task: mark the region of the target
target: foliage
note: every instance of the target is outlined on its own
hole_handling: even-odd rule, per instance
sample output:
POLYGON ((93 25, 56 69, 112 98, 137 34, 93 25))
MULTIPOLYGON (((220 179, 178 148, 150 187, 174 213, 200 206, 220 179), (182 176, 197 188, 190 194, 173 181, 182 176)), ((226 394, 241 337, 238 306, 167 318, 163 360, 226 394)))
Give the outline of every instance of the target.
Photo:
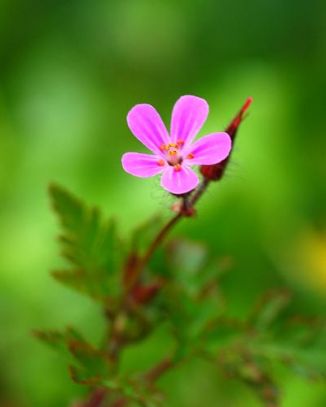
POLYGON ((118 240, 114 220, 103 221, 98 208, 88 208, 82 204, 79 200, 60 187, 52 185, 50 189, 54 209, 58 213, 62 227, 62 232, 59 238, 61 246, 61 252, 70 267, 63 270, 53 272, 53 276, 62 283, 72 288, 84 293, 97 300, 104 303, 108 298, 112 298, 117 294, 113 291, 119 287, 115 281, 117 264, 118 259, 117 252, 118 240))
POLYGON ((228 311, 228 301, 223 294, 223 276, 230 265, 226 259, 217 259, 211 256, 204 245, 186 240, 174 240, 165 246, 165 253, 160 259, 160 268, 166 271, 158 276, 156 269, 157 260, 151 259, 145 266, 146 248, 160 231, 161 223, 154 220, 138 228, 131 240, 128 255, 117 234, 115 222, 105 221, 97 209, 88 207, 63 188, 52 184, 50 192, 54 208, 59 217, 62 229, 60 239, 61 252, 68 265, 66 269, 52 273, 56 280, 101 304, 107 323, 107 331, 103 333, 103 340, 95 346, 89 343, 75 328, 69 327, 62 331, 38 331, 34 334, 46 344, 64 353, 69 360, 69 369, 73 381, 90 388, 89 400, 81 403, 81 407, 140 405, 149 407, 164 405, 164 398, 155 384, 163 374, 197 356, 209 361, 228 377, 234 378, 250 386, 266 406, 279 406, 281 394, 275 372, 276 366, 284 364, 305 377, 316 379, 325 379, 325 326, 322 321, 292 315, 290 311, 291 294, 284 290, 273 290, 261 298, 244 320, 231 318, 228 311), (174 338, 174 351, 168 350, 159 363, 153 361, 151 370, 134 372, 130 376, 120 370, 120 356, 129 345, 143 341, 162 327, 174 338))

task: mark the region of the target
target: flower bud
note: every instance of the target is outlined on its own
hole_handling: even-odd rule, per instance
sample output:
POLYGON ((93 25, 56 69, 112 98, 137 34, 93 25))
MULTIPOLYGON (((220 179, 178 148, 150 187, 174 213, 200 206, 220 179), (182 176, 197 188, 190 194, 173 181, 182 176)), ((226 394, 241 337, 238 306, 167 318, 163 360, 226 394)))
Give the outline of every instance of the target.
MULTIPOLYGON (((217 181, 221 179, 224 174, 226 168, 230 158, 231 154, 225 159, 217 164, 211 165, 204 165, 200 167, 201 174, 203 175, 205 179, 212 181, 217 181)), ((248 97, 241 109, 229 125, 225 131, 231 137, 233 144, 235 139, 239 126, 243 119, 245 112, 247 111, 253 100, 253 97, 248 97)))

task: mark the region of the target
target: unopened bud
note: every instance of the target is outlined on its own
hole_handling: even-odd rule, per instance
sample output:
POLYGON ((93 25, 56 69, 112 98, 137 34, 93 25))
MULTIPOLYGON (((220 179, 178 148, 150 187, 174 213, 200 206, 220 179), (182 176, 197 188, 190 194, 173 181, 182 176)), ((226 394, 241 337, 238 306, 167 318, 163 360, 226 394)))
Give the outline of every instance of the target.
MULTIPOLYGON (((205 179, 212 181, 217 181, 221 179, 224 174, 226 168, 230 158, 231 152, 228 157, 224 160, 217 164, 211 165, 205 165, 201 166, 200 170, 205 179)), ((238 113, 229 125, 225 131, 225 132, 229 134, 231 138, 234 144, 235 137, 237 133, 239 126, 243 119, 245 112, 247 111, 253 100, 253 97, 248 97, 244 104, 238 113)))

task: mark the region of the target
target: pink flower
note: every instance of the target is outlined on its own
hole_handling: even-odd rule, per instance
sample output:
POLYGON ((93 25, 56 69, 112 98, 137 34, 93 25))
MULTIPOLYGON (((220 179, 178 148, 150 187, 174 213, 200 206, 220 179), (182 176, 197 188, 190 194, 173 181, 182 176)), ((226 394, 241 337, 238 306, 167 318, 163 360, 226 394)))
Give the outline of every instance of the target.
POLYGON ((210 165, 219 163, 229 155, 231 148, 231 138, 227 133, 223 132, 209 134, 194 142, 195 137, 207 119, 209 108, 207 103, 204 99, 194 96, 187 95, 179 98, 173 108, 170 135, 158 113, 150 104, 140 104, 133 107, 129 112, 127 118, 128 126, 136 138, 150 150, 152 154, 135 153, 133 152, 124 154, 122 158, 122 166, 126 172, 138 177, 145 178, 162 173, 161 182, 162 187, 171 193, 179 195, 189 192, 196 188, 199 182, 197 174, 190 168, 194 165, 210 165))

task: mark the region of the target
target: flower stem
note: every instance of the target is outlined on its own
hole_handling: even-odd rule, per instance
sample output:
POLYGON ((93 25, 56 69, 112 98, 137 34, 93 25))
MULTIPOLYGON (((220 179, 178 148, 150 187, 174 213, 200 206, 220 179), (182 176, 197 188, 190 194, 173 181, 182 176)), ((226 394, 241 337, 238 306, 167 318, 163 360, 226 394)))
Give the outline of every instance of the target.
POLYGON ((159 232, 151 243, 144 256, 142 260, 140 269, 147 265, 152 256, 156 250, 162 243, 165 239, 168 234, 175 225, 184 217, 188 217, 187 212, 195 207, 194 206, 201 197, 206 190, 210 182, 210 181, 204 178, 201 183, 190 198, 189 200, 185 201, 186 203, 185 214, 182 208, 176 215, 171 218, 159 232))
POLYGON ((72 407, 99 407, 103 406, 103 403, 107 395, 107 390, 103 388, 98 388, 93 391, 90 395, 87 401, 86 401, 81 404, 76 404, 72 407))
POLYGON ((200 185, 198 187, 195 191, 190 200, 190 205, 193 207, 201 197, 203 194, 207 189, 210 182, 210 180, 204 178, 200 185))
POLYGON ((170 231, 178 222, 183 216, 181 212, 179 212, 179 213, 172 217, 159 232, 152 242, 151 243, 144 256, 141 263, 142 268, 147 265, 153 254, 163 241, 170 231))

